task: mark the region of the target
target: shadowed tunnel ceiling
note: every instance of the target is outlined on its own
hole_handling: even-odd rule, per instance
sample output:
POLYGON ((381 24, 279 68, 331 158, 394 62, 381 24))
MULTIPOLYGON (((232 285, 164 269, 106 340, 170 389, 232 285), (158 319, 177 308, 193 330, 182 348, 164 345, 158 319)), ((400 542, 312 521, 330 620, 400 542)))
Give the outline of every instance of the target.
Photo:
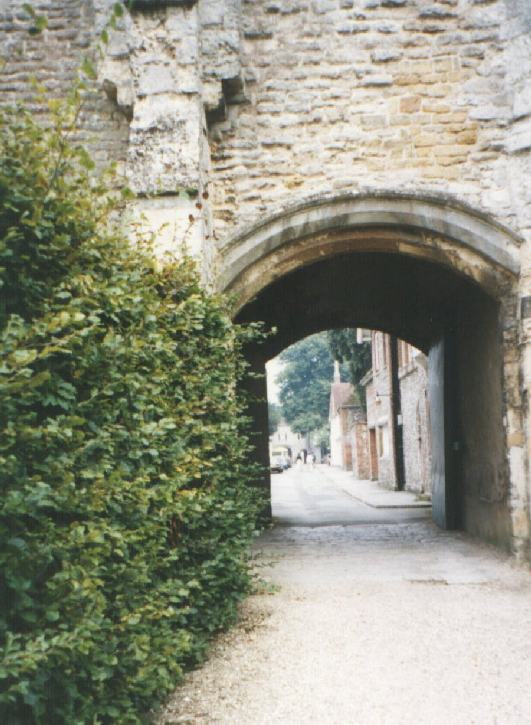
POLYGON ((361 327, 386 331, 408 341, 425 352, 444 327, 465 323, 469 309, 484 305, 493 309, 494 301, 476 285, 454 271, 436 263, 396 254, 378 253, 350 253, 308 265, 284 276, 271 284, 241 310, 237 318, 240 322, 262 320, 269 327, 278 327, 278 333, 269 339, 262 348, 262 354, 268 359, 277 355, 281 350, 305 336, 326 329, 342 327, 361 327))

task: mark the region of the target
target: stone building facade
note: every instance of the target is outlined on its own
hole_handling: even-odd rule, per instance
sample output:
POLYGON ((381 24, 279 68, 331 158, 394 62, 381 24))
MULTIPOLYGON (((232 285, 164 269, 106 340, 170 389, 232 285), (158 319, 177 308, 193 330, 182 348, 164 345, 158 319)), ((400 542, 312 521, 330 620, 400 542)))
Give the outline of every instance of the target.
POLYGON ((367 420, 365 412, 360 405, 351 411, 350 422, 351 449, 352 451, 352 471, 355 478, 361 480, 366 480, 370 478, 369 440, 368 435, 367 420))
POLYGON ((299 455, 303 455, 303 451, 308 449, 308 443, 305 437, 298 433, 295 433, 287 423, 281 421, 275 431, 270 435, 269 440, 270 455, 276 451, 285 453, 290 463, 294 463, 299 455))
POLYGON ((397 481, 395 458, 395 449, 392 430, 393 412, 391 390, 390 363, 390 349, 389 336, 381 332, 374 331, 372 335, 372 371, 363 379, 366 389, 366 400, 368 436, 372 447, 371 456, 376 456, 376 466, 373 465, 372 478, 388 488, 396 489, 397 481))
POLYGON ((418 350, 403 340, 393 340, 390 335, 376 331, 372 331, 372 368, 362 380, 366 395, 368 448, 371 462, 370 478, 389 488, 395 489, 399 488, 418 493, 430 493, 432 472, 431 461, 431 438, 428 395, 427 358, 418 350), (397 395, 393 396, 393 373, 397 381, 397 395), (395 361, 392 352, 393 343, 397 352, 395 361))
POLYGON ((405 489, 419 493, 431 493, 431 449, 427 368, 427 357, 404 341, 399 341, 398 372, 400 383, 400 397, 403 439, 405 489))
POLYGON ((360 479, 367 479, 370 475, 368 451, 367 426, 366 414, 358 400, 354 387, 348 383, 333 383, 330 400, 330 465, 342 468, 343 470, 352 471, 355 478, 360 479))
MULTIPOLYGON (((28 35, 29 20, 19 0, 7 0, 0 11, 0 53, 7 61, 0 74, 1 102, 24 99, 31 103, 31 75, 47 84, 49 95, 59 95, 71 81, 84 54, 94 55, 99 70, 83 112, 84 133, 99 163, 117 159, 129 186, 138 194, 129 214, 157 233, 159 250, 179 254, 184 246, 199 260, 205 284, 236 293, 238 314, 242 314, 277 281, 291 284, 294 274, 320 261, 368 252, 388 255, 398 265, 389 279, 412 273, 400 319, 382 297, 370 308, 359 307, 355 321, 336 295, 329 308, 315 297, 307 305, 309 312, 289 319, 278 339, 283 345, 334 323, 383 329, 434 352, 438 302, 447 303, 444 290, 464 279, 482 290, 497 307, 479 324, 484 306, 467 290, 463 316, 455 313, 461 381, 468 394, 457 401, 458 417, 477 421, 459 458, 463 481, 462 524, 469 531, 510 546, 523 556, 531 556, 530 536, 531 380, 531 5, 525 0, 132 0, 99 55, 93 47, 109 18, 112 0, 41 0, 37 11, 48 14, 48 29, 40 36, 28 35), (422 288, 425 268, 437 272, 441 283, 422 288), (490 374, 494 384, 479 389, 490 374), (416 284, 421 297, 413 304, 416 284)), ((268 310, 256 303, 259 317, 267 317, 268 310)), ((359 258, 370 266, 375 258, 359 258)))
POLYGON ((427 359, 424 354, 403 340, 395 340, 389 335, 379 331, 366 331, 370 336, 372 356, 371 368, 361 381, 366 400, 365 410, 358 402, 356 390, 350 383, 340 383, 337 363, 335 379, 331 386, 330 407, 330 436, 331 464, 353 472, 356 479, 371 479, 388 488, 395 489, 399 488, 418 493, 431 493, 431 439, 428 396, 427 359), (397 395, 393 396, 393 373, 396 377, 397 395), (396 346, 396 358, 392 357, 392 345, 396 346))

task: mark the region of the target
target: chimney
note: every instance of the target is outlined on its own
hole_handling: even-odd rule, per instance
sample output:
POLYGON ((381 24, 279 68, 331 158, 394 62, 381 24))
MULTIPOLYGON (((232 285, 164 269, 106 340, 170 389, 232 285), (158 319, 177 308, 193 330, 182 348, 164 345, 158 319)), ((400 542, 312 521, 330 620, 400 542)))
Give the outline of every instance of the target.
POLYGON ((336 359, 334 362, 334 383, 339 383, 341 382, 340 373, 339 363, 336 359))

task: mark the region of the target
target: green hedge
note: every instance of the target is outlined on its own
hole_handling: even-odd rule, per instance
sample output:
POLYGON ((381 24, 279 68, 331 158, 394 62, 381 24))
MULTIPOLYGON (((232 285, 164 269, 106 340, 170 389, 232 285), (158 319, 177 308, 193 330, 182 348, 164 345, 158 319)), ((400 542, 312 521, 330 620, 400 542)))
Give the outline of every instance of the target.
POLYGON ((240 347, 251 333, 233 326, 223 301, 203 292, 191 263, 185 260, 157 268, 148 245, 132 247, 111 222, 121 202, 110 197, 103 182, 93 180, 87 151, 67 143, 68 129, 76 120, 55 112, 51 126, 43 130, 29 114, 19 109, 0 115, 0 257, 2 285, 0 387, 0 561, 2 661, 0 665, 0 721, 11 723, 68 723, 135 722, 171 690, 184 668, 200 659, 208 637, 234 619, 237 604, 248 588, 247 550, 260 505, 255 490, 249 486, 248 443, 241 430, 242 406, 235 390, 243 372, 240 347))

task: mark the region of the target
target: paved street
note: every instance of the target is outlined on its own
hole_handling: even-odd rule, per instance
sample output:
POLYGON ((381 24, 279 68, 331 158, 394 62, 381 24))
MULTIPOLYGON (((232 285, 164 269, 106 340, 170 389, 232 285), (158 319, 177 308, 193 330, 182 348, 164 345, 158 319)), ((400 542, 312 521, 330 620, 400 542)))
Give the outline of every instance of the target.
POLYGON ((454 725, 524 725, 531 722, 531 575, 506 555, 463 534, 442 532, 433 525, 426 509, 381 509, 362 503, 343 490, 352 483, 340 472, 323 468, 293 471, 273 476, 275 527, 263 534, 257 545, 259 573, 267 581, 243 606, 240 626, 220 637, 207 664, 189 675, 170 703, 159 722, 216 723, 244 725, 355 724, 454 725))
POLYGON ((396 503, 405 496, 407 507, 415 499, 414 495, 401 492, 389 492, 381 490, 375 483, 356 484, 351 474, 325 465, 318 465, 313 468, 306 464, 271 476, 273 515, 275 523, 279 525, 304 526, 326 526, 338 524, 380 523, 402 522, 427 519, 431 516, 431 510, 421 503, 418 508, 395 508, 396 503), (392 499, 387 508, 381 508, 377 500, 381 496, 392 499), (358 496, 357 486, 362 487, 362 498, 370 502, 374 505, 363 502, 358 496), (364 495, 366 488, 372 488, 374 492, 370 497, 364 495))

